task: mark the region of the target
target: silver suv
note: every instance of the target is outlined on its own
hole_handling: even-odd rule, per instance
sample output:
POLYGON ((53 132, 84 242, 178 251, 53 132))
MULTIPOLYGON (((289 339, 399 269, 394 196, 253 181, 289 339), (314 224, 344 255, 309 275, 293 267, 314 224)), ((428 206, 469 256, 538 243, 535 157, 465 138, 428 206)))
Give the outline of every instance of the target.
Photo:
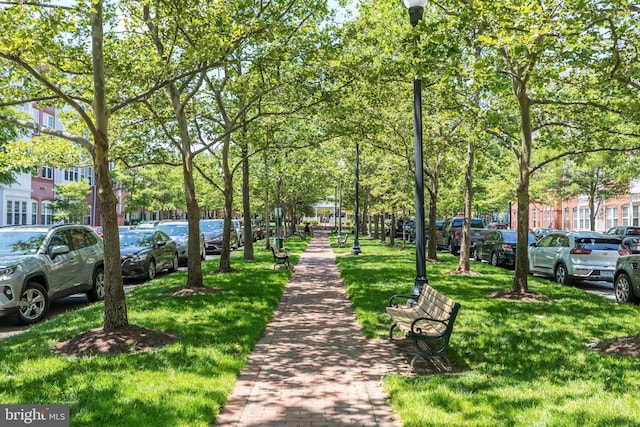
POLYGON ((85 293, 91 302, 104 299, 104 251, 102 239, 90 227, 81 225, 57 225, 55 226, 18 226, 0 227, 0 315, 17 314, 18 320, 24 324, 31 324, 41 321, 47 313, 51 301, 76 293, 85 293))
POLYGON ((596 232, 560 231, 553 231, 529 246, 528 257, 530 273, 539 274, 552 277, 560 284, 571 285, 575 280, 613 281, 617 258, 629 252, 621 248, 621 238, 614 236, 596 232))
MULTIPOLYGON (((176 242, 179 259, 179 261, 186 264, 188 260, 188 239, 189 235, 188 230, 188 221, 180 221, 166 220, 159 223, 156 228, 157 229, 165 233, 176 242)), ((206 254, 205 241, 204 234, 200 231, 200 259, 204 261, 206 254)))

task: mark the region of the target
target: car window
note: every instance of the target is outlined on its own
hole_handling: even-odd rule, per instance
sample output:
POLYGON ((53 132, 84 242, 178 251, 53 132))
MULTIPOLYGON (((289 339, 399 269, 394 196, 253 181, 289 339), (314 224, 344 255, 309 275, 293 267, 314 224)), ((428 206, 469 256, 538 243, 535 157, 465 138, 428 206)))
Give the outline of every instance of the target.
POLYGON ((6 231, 0 233, 0 253, 5 254, 19 253, 21 254, 35 252, 39 249, 46 236, 46 232, 30 231, 27 232, 23 231, 6 231))
POLYGON ((202 231, 218 231, 223 230, 224 225, 222 221, 205 221, 200 223, 200 224, 202 231))
POLYGON ((184 224, 159 224, 157 229, 162 231, 168 235, 178 236, 181 235, 188 235, 188 226, 184 224))
POLYGON ((71 238, 72 250, 77 250, 86 247, 90 246, 96 242, 92 239, 90 239, 90 233, 87 233, 87 230, 73 228, 69 230, 69 234, 71 238))
POLYGON ((538 241, 537 246, 540 247, 548 247, 552 246, 552 243, 556 241, 556 236, 554 235, 547 235, 538 241))
POLYGON ((586 237, 582 238, 576 238, 575 243, 576 247, 594 250, 617 250, 620 244, 621 243, 619 239, 603 237, 586 237))
POLYGON ((471 219, 471 222, 470 227, 473 228, 484 228, 484 224, 482 220, 478 219, 471 219))
POLYGON ((67 233, 61 230, 58 230, 53 233, 49 241, 47 248, 47 253, 51 253, 51 250, 56 246, 67 246, 71 248, 71 246, 68 238, 67 233))
POLYGON ((170 240, 169 236, 167 236, 164 232, 160 231, 157 231, 155 234, 155 238, 156 242, 165 242, 170 240))

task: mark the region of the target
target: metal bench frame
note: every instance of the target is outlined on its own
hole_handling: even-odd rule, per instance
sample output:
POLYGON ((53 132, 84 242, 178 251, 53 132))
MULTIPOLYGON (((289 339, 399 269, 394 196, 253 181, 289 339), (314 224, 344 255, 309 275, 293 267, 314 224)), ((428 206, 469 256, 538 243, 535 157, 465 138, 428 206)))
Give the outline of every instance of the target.
POLYGON ((411 361, 411 367, 414 368, 414 362, 420 357, 440 356, 446 361, 447 370, 452 369, 445 352, 447 348, 457 314, 461 305, 452 299, 445 296, 425 283, 420 296, 392 295, 386 308, 387 313, 391 316, 393 323, 389 331, 389 339, 393 339, 394 329, 397 328, 404 333, 405 338, 414 340, 417 351, 411 361), (401 299, 405 305, 398 304, 401 299))
POLYGON ((346 245, 348 239, 348 235, 341 235, 337 237, 337 243, 339 248, 343 248, 347 246, 346 245))

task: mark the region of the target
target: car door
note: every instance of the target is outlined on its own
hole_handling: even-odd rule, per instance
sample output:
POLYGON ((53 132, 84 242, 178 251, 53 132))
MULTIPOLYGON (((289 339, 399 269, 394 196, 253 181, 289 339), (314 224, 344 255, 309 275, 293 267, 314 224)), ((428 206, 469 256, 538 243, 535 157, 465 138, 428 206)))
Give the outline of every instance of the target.
POLYGON ((72 245, 69 235, 64 228, 53 231, 47 244, 47 254, 51 260, 50 269, 50 273, 48 276, 49 294, 54 295, 67 292, 65 291, 78 285, 78 278, 80 274, 81 261, 76 251, 72 251, 72 245), (55 249, 61 246, 69 247, 69 252, 55 255, 51 252, 55 249))
POLYGON ((93 280, 94 266, 103 259, 103 252, 96 235, 87 229, 78 227, 69 229, 70 242, 72 246, 71 249, 77 258, 79 264, 76 285, 91 285, 93 280))
POLYGON ((554 271, 555 265, 560 253, 568 244, 566 236, 561 234, 549 234, 538 243, 544 243, 535 248, 534 264, 539 271, 545 274, 552 275, 554 271))
POLYGON ((164 232, 160 231, 155 231, 154 236, 154 250, 156 254, 156 262, 158 269, 170 268, 173 264, 174 249, 173 245, 169 244, 171 240, 164 232))
POLYGON ((529 269, 533 272, 548 274, 548 253, 553 250, 552 248, 557 240, 557 235, 549 234, 540 239, 535 245, 529 247, 529 269))

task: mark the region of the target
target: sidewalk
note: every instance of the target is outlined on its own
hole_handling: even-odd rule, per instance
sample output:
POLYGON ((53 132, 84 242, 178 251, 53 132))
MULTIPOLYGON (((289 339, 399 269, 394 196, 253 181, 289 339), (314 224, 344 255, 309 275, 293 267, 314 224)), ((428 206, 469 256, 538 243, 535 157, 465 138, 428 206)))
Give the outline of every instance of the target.
POLYGON ((393 345, 384 340, 366 340, 356 320, 350 302, 347 298, 335 261, 335 257, 326 234, 317 232, 296 266, 273 317, 263 336, 257 344, 226 405, 217 418, 217 426, 372 426, 390 427, 401 426, 401 422, 386 402, 386 396, 381 387, 381 375, 388 373, 398 373, 407 366, 406 360, 395 351, 393 345))

